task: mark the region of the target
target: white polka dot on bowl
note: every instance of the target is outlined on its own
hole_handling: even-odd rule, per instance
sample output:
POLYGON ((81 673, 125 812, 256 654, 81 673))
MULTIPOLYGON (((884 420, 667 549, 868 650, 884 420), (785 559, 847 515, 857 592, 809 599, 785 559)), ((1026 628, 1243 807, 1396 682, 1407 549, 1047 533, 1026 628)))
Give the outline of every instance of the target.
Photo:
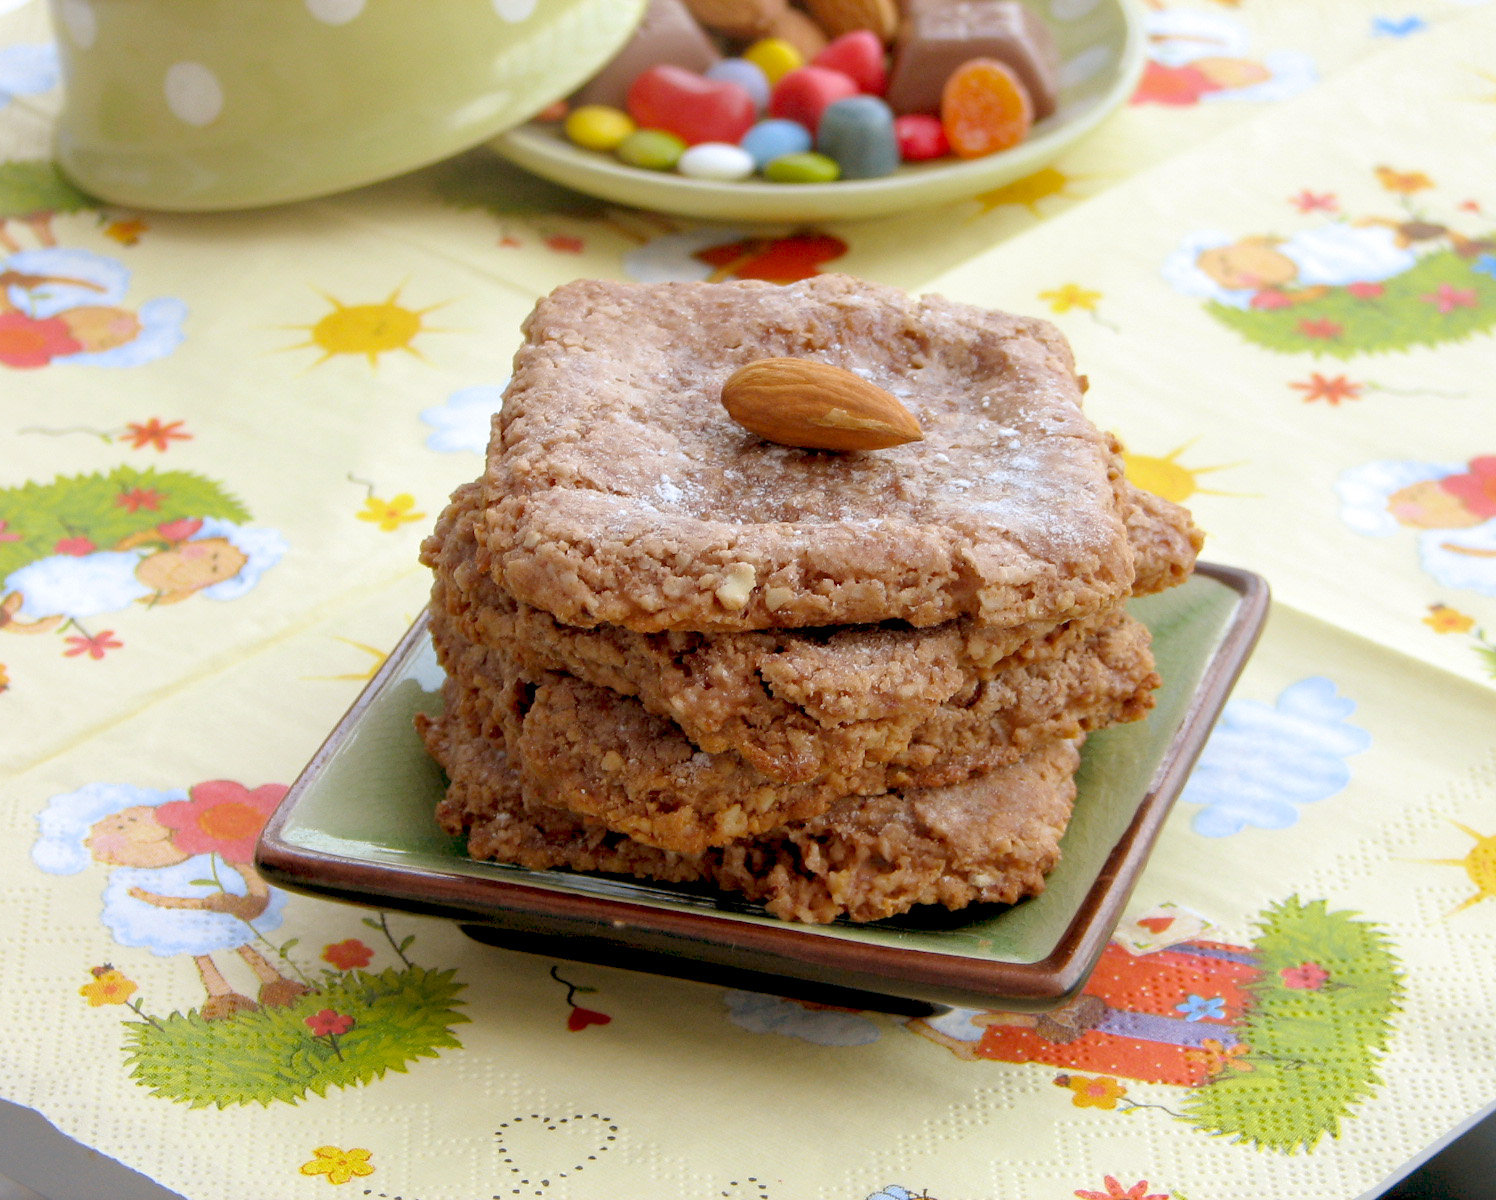
POLYGON ((165 73, 164 86, 167 103, 172 113, 187 124, 201 127, 210 124, 220 115, 224 101, 222 87, 216 75, 206 66, 198 62, 185 61, 172 64, 165 73))
POLYGON ((492 0, 493 7, 498 16, 504 20, 513 23, 517 23, 528 19, 535 11, 537 0, 492 0))
POLYGON ((58 9, 61 21, 73 43, 81 49, 90 49, 97 37, 97 17, 89 0, 63 0, 58 9))
POLYGON ((303 0, 310 15, 317 21, 330 25, 341 25, 352 21, 363 12, 366 0, 303 0))

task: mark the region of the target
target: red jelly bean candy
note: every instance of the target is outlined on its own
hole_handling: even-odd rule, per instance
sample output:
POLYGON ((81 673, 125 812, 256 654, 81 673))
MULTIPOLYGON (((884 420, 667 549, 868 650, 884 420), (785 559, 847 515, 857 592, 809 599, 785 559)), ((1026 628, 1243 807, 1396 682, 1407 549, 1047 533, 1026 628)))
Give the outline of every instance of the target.
POLYGON ((824 67, 806 66, 790 71, 779 80, 772 91, 769 106, 770 116, 796 121, 815 134, 825 108, 835 102, 858 94, 858 85, 850 76, 824 67))
POLYGON ((659 64, 644 71, 631 83, 627 96, 628 111, 640 128, 666 130, 692 145, 704 142, 723 142, 735 144, 754 123, 757 116, 753 98, 743 86, 729 81, 710 79, 675 65, 659 64))
POLYGON ((929 160, 943 157, 950 153, 950 145, 940 118, 927 114, 909 114, 895 118, 894 129, 902 160, 911 162, 929 160))
POLYGON ((883 44, 877 35, 869 29, 857 29, 836 38, 812 59, 812 65, 838 71, 853 79, 863 94, 882 95, 887 87, 887 71, 883 44))

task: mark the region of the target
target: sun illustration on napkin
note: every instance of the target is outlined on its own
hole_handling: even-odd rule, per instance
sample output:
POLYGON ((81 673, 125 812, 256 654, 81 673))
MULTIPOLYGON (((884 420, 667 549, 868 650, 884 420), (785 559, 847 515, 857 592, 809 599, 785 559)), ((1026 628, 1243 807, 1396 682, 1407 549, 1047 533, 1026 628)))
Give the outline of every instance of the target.
POLYGON ((1463 858, 1422 859, 1418 861, 1434 865, 1445 865, 1462 867, 1476 888, 1476 893, 1462 901, 1445 916, 1451 916, 1475 905, 1483 900, 1496 898, 1496 835, 1482 835, 1473 828, 1451 820, 1452 825, 1475 840, 1475 844, 1463 858))
POLYGON ((380 354, 400 350, 424 360, 422 353, 411 343, 419 333, 444 331, 425 325, 422 317, 447 302, 441 302, 422 309, 410 309, 397 303, 402 288, 396 287, 385 300, 376 303, 348 304, 327 293, 321 293, 333 309, 311 326, 289 326, 283 327, 309 331, 310 339, 284 349, 319 348, 323 355, 311 365, 317 366, 338 355, 361 355, 367 357, 371 367, 377 367, 380 354))
POLYGON ((1198 477, 1206 473, 1241 465, 1233 463, 1191 468, 1179 462, 1178 458, 1193 442, 1179 446, 1162 456, 1141 455, 1124 451, 1123 457, 1127 479, 1136 486, 1176 503, 1181 503, 1196 493, 1227 496, 1241 493, 1223 492, 1201 487, 1198 477))

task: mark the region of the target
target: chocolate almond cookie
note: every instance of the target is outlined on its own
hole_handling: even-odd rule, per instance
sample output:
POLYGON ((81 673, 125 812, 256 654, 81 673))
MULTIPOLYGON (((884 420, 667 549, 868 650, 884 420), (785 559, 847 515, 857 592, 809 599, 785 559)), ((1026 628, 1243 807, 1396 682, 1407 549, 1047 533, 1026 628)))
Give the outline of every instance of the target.
POLYGON ((1015 763, 964 784, 842 800, 820 817, 787 825, 730 846, 686 855, 643 844, 563 809, 528 805, 521 799, 519 778, 501 745, 475 736, 450 714, 424 724, 423 738, 452 781, 436 816, 447 832, 465 837, 472 857, 515 863, 532 870, 567 869, 642 877, 663 882, 707 882, 760 903, 780 919, 825 923, 840 918, 863 922, 888 918, 928 903, 957 909, 972 903, 1012 903, 1043 890, 1045 874, 1055 866, 1075 795, 1076 741, 1053 742, 1015 763))
POLYGON ((1111 446, 1081 411, 1081 389, 1067 342, 1052 325, 832 274, 782 286, 754 282, 634 284, 588 281, 567 284, 540 301, 529 318, 488 456, 479 539, 490 553, 493 580, 516 599, 573 626, 703 632, 903 621, 925 627, 967 616, 993 628, 1089 616, 1130 591, 1135 563, 1113 481, 1111 446), (719 401, 722 384, 739 366, 770 357, 801 357, 851 371, 893 395, 917 417, 924 439, 875 452, 838 453, 772 444, 734 424, 719 401))
POLYGON ((431 630, 439 657, 447 672, 446 705, 476 735, 507 746, 527 804, 565 808, 640 841, 689 854, 821 814, 843 797, 957 783, 1006 765, 1045 744, 1146 715, 1157 683, 1146 628, 1123 612, 1116 613, 1060 654, 1017 666, 964 688, 913 729, 903 747, 883 761, 869 759, 798 782, 775 781, 732 750, 711 755, 692 744, 676 723, 649 712, 636 700, 558 672, 526 673, 505 652, 467 642, 442 612, 432 612, 431 630))
MULTIPOLYGON (((918 630, 902 624, 708 634, 687 633, 643 634, 614 627, 583 629, 564 625, 542 610, 517 602, 493 582, 473 529, 482 507, 479 488, 471 484, 459 488, 422 553, 436 575, 432 604, 452 617, 453 626, 467 641, 502 650, 528 675, 555 670, 639 699, 650 712, 676 722, 695 746, 712 754, 734 749, 761 773, 781 782, 804 782, 830 771, 854 770, 865 758, 885 762, 906 747, 915 729, 964 689, 1013 666, 1065 652, 1093 632, 1097 617, 1060 625, 1046 621, 995 630, 968 618, 918 630)), ((1128 530, 1138 556, 1138 583, 1150 587, 1188 574, 1197 548, 1196 532, 1182 508, 1125 486, 1128 530)))
POLYGON ((1185 510, 1127 483, 1120 445, 1086 419, 1070 349, 1054 326, 833 275, 781 287, 759 283, 567 284, 532 311, 481 478, 458 489, 421 551, 434 576, 429 629, 446 677, 443 716, 417 724, 450 783, 437 815, 479 858, 715 885, 795 921, 876 920, 925 904, 1009 903, 1042 889, 1070 813, 1079 741, 1092 730, 1146 716, 1158 683, 1147 629, 1127 613, 1127 598, 1177 585, 1188 578, 1203 539, 1185 510))

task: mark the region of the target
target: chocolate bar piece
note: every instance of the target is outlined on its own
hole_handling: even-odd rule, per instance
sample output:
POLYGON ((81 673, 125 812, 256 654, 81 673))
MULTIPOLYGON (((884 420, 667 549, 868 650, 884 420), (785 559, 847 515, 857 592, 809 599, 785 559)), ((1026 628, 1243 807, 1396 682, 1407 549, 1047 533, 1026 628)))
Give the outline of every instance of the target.
POLYGON ((1028 8, 1014 0, 911 0, 894 48, 893 63, 886 100, 897 114, 939 112, 944 83, 961 64, 976 58, 993 58, 1011 67, 1031 97, 1036 121, 1055 112, 1059 58, 1050 30, 1028 8))
POLYGON ((571 98, 574 105, 598 104, 625 110, 628 89, 635 79, 650 67, 666 63, 702 74, 722 57, 708 35, 681 0, 651 0, 640 24, 630 39, 613 59, 571 98))

